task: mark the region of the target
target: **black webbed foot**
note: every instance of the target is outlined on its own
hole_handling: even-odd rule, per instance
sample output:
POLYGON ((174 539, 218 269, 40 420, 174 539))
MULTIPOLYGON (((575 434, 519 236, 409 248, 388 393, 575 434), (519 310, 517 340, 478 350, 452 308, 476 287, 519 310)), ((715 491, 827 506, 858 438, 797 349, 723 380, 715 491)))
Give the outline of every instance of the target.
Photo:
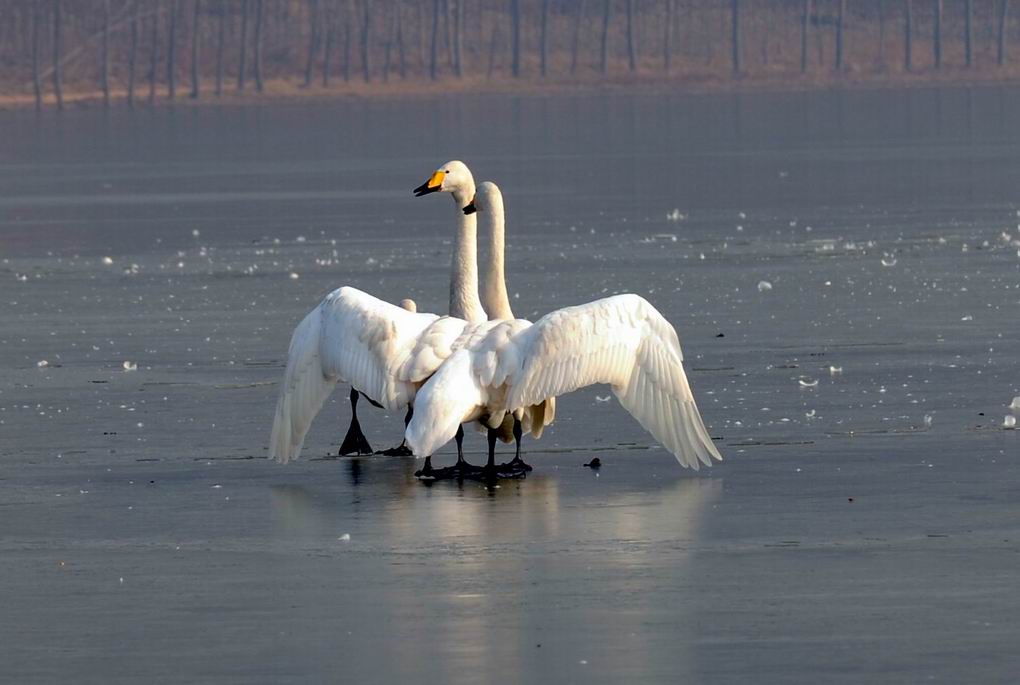
POLYGON ((502 473, 516 473, 522 471, 526 473, 533 470, 532 466, 524 462, 519 456, 515 456, 515 458, 508 462, 499 465, 498 470, 502 473))
POLYGON ((361 430, 358 420, 355 417, 352 421, 339 450, 339 455, 369 455, 373 454, 372 448, 361 430))
POLYGON ((377 452, 374 454, 386 456, 412 456, 413 454, 409 447, 403 442, 400 445, 377 452))
POLYGON ((420 479, 433 481, 438 480, 459 480, 475 478, 482 468, 473 465, 463 460, 459 460, 455 465, 438 469, 431 468, 431 458, 426 458, 426 462, 423 468, 414 474, 420 479))

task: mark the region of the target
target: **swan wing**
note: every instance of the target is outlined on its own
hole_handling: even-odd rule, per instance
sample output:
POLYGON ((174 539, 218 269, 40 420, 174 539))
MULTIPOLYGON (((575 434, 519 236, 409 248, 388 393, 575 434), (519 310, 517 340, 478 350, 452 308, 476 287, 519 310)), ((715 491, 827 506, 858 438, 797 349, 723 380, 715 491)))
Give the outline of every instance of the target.
POLYGON ((292 335, 284 378, 279 395, 270 442, 270 457, 282 463, 298 457, 310 425, 339 381, 346 381, 392 411, 407 405, 414 391, 414 386, 400 378, 399 371, 414 349, 418 339, 438 317, 434 315, 412 313, 353 288, 343 287, 331 293, 303 319, 292 335))
POLYGON ((721 458, 700 416, 682 364, 682 353, 676 331, 650 303, 636 295, 619 295, 552 312, 517 334, 503 350, 504 366, 517 366, 505 379, 510 388, 506 402, 509 410, 540 404, 545 400, 597 383, 608 383, 625 409, 675 456, 682 465, 696 469, 721 458))

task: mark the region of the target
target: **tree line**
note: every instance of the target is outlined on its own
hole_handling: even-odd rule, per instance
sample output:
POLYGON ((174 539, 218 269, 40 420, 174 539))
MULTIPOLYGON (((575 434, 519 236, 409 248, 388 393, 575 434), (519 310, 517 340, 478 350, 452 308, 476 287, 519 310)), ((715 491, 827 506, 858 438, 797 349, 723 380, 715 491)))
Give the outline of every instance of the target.
POLYGON ((1008 66, 1010 37, 1014 30, 1010 0, 0 0, 0 87, 12 94, 34 93, 37 108, 49 97, 62 108, 65 88, 100 93, 106 105, 116 96, 130 104, 162 98, 218 96, 227 91, 262 93, 270 82, 295 82, 303 86, 328 87, 334 83, 487 79, 625 80, 632 77, 700 80, 758 77, 784 78, 798 72, 809 75, 927 71, 948 68, 993 70, 1008 66))

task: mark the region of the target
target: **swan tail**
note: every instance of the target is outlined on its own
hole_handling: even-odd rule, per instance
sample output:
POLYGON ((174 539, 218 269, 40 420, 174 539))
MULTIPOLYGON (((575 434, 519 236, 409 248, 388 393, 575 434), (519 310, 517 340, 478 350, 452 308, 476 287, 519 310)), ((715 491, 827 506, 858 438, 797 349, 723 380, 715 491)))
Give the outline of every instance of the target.
POLYGON ((308 428, 337 384, 336 378, 325 376, 320 355, 321 323, 321 312, 319 307, 308 314, 295 330, 289 347, 287 364, 278 400, 270 441, 270 457, 281 464, 299 457, 308 428))

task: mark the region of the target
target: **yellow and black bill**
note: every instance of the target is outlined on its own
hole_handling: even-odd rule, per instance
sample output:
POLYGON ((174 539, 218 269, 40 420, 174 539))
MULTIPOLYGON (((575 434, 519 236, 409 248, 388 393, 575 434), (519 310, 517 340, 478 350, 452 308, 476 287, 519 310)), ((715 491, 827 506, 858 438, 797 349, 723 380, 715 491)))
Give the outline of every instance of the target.
POLYGON ((432 193, 439 192, 442 188, 443 181, 445 177, 445 172, 440 170, 433 173, 427 181, 413 190, 414 196, 419 197, 432 193))

